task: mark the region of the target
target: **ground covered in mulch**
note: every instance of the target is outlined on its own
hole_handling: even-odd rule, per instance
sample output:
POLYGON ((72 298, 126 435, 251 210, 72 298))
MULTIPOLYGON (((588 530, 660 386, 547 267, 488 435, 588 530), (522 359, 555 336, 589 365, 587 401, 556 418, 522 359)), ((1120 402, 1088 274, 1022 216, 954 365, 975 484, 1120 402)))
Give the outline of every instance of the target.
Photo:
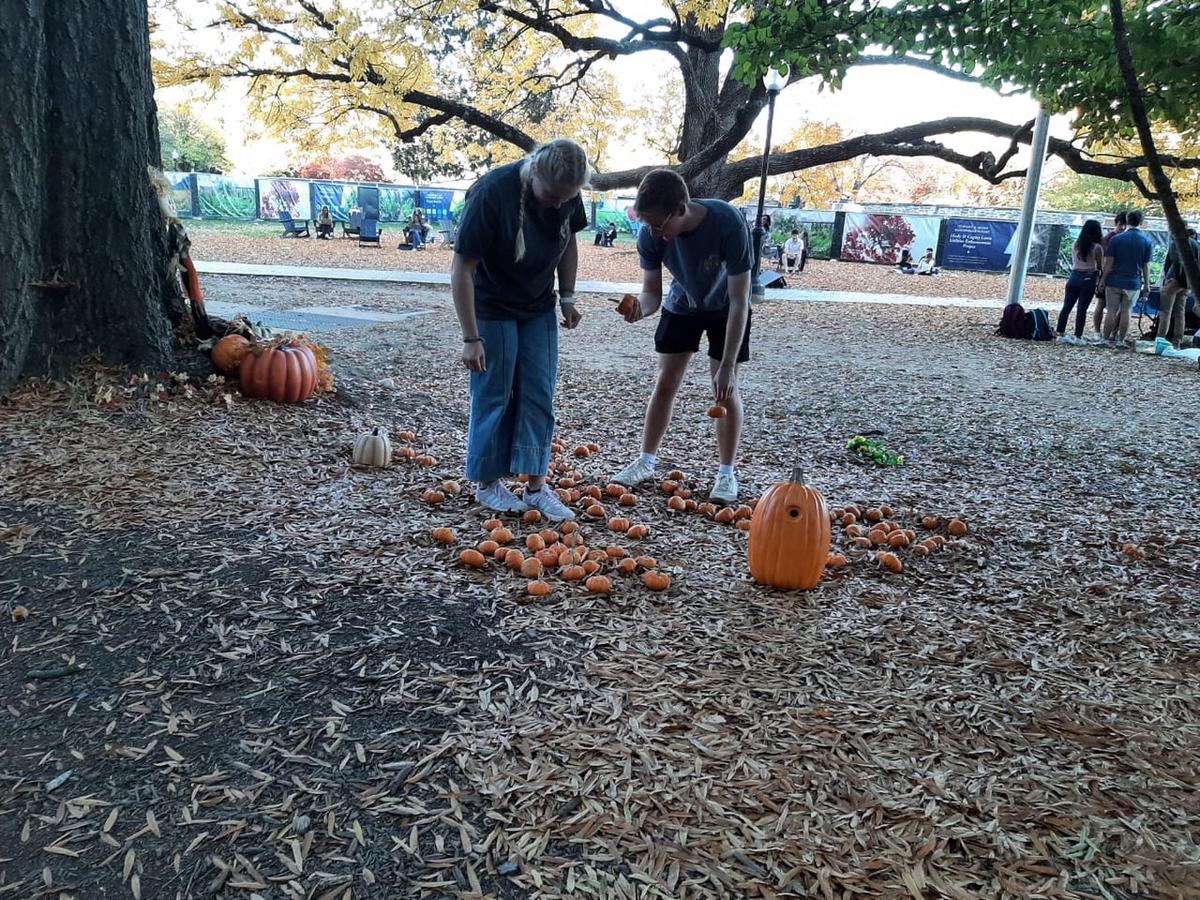
MULTIPOLYGON (((396 250, 399 237, 391 240, 386 233, 380 247, 359 247, 357 241, 339 238, 328 240, 282 238, 280 228, 260 223, 233 225, 225 223, 197 222, 187 224, 193 243, 193 253, 196 259, 257 264, 379 269, 449 273, 452 252, 445 244, 434 244, 422 252, 396 250)), ((921 296, 1003 300, 1007 290, 1007 275, 947 270, 934 278, 897 274, 895 267, 811 259, 803 274, 787 275, 787 287, 807 290, 848 291, 921 296)), ((579 280, 639 283, 641 278, 635 246, 624 234, 615 248, 596 248, 590 241, 590 232, 581 233, 579 280)), ((1062 302, 1065 281, 1036 275, 1027 279, 1026 292, 1031 301, 1051 305, 1062 302)))
MULTIPOLYGON (((466 491, 430 506, 420 494, 461 476, 467 405, 453 313, 444 289, 208 277, 209 297, 283 308, 318 290, 326 302, 434 312, 395 324, 320 335, 333 351, 340 391, 291 409, 242 399, 231 384, 137 386, 96 371, 65 385, 28 383, 0 407, 0 677, 7 688, 0 720, 0 897, 100 897, 1180 897, 1200 895, 1200 708, 1196 696, 1200 547, 1195 530, 1195 369, 1125 352, 996 339, 993 310, 765 303, 754 311, 754 359, 742 377, 748 417, 741 471, 747 499, 800 465, 833 506, 889 509, 887 519, 925 541, 958 515, 970 531, 924 556, 900 547, 901 573, 890 573, 839 524, 833 541, 849 560, 806 594, 768 591, 747 577, 744 532, 693 511, 674 512, 657 484, 638 489, 632 507, 604 495, 604 513, 576 531, 590 549, 613 547, 610 594, 593 594, 549 571, 550 596, 530 602, 525 578, 497 562, 466 571, 456 558, 488 537, 466 491), (387 471, 353 468, 349 443, 367 425, 387 426, 397 446, 437 458, 429 467, 404 458, 387 471), (847 438, 866 430, 906 457, 900 468, 869 465, 845 452, 847 438), (607 527, 618 512, 649 529, 640 540, 607 527), (648 565, 672 578, 668 591, 650 592, 639 578, 648 565), (634 575, 618 571, 620 553, 646 559, 634 575), (456 529, 453 547, 433 543, 433 526, 456 529)), ((562 338, 559 436, 585 488, 631 457, 652 370, 652 322, 626 327, 602 298, 581 297, 584 324, 562 338)), ((662 455, 701 503, 715 467, 708 378, 694 365, 662 455)), ((546 526, 508 521, 515 547, 546 526)))

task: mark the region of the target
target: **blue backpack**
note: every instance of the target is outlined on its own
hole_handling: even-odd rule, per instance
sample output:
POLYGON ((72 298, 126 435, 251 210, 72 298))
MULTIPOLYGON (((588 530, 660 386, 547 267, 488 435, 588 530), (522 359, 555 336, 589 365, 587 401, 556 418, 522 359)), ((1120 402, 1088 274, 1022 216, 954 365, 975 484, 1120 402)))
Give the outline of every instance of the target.
POLYGON ((1033 340, 1040 341, 1048 341, 1054 339, 1054 334, 1048 314, 1044 309, 1037 308, 1028 313, 1032 321, 1032 332, 1030 336, 1033 340))

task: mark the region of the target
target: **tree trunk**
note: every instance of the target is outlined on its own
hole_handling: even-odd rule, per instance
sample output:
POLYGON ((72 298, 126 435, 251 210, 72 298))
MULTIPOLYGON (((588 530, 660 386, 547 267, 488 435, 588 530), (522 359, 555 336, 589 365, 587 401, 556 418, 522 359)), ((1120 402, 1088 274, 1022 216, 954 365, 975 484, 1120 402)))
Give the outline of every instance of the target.
POLYGON ((0 128, 5 148, 0 157, 0 373, 0 394, 9 390, 22 375, 63 375, 84 356, 98 353, 106 362, 165 368, 171 360, 171 325, 167 313, 169 275, 164 221, 146 170, 158 164, 159 146, 151 69, 146 0, 8 0, 0 5, 0 128))
MULTIPOLYGON (((1190 289, 1194 291, 1200 290, 1200 263, 1191 250, 1186 231, 1187 226, 1179 210, 1175 193, 1158 154, 1132 56, 1121 0, 1110 0, 1114 42, 1120 71, 1127 90, 1131 112, 1154 187, 1162 207, 1181 264, 1185 269, 1190 289)), ((1160 321, 1160 334, 1165 335, 1168 324, 1160 321)))

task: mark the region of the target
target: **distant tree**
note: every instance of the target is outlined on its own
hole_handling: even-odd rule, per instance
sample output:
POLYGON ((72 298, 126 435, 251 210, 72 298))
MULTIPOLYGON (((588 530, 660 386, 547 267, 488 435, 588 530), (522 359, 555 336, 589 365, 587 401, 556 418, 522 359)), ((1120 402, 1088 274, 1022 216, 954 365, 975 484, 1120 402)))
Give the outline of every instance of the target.
POLYGON ((218 131, 198 118, 189 110, 183 107, 169 107, 159 111, 158 118, 161 146, 161 165, 164 170, 214 172, 223 172, 230 168, 224 140, 218 131))
POLYGON ((308 179, 328 179, 365 182, 383 182, 385 178, 382 167, 360 155, 351 155, 340 158, 321 156, 299 167, 295 176, 308 179))

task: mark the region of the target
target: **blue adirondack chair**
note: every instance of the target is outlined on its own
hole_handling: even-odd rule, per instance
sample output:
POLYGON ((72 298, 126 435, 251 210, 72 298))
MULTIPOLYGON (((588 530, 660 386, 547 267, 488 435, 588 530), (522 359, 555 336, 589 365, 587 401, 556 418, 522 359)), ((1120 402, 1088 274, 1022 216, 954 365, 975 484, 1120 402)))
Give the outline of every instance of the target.
POLYGON ((298 221, 293 218, 289 210, 280 210, 278 217, 285 230, 282 236, 305 237, 310 237, 309 224, 307 220, 298 221))
POLYGON ((373 245, 379 248, 380 244, 382 231, 379 227, 378 220, 364 217, 360 225, 359 242, 359 246, 368 245, 373 245))
POLYGON ((350 236, 358 236, 360 232, 363 216, 362 212, 357 210, 348 214, 347 220, 342 223, 342 235, 344 238, 350 236))

